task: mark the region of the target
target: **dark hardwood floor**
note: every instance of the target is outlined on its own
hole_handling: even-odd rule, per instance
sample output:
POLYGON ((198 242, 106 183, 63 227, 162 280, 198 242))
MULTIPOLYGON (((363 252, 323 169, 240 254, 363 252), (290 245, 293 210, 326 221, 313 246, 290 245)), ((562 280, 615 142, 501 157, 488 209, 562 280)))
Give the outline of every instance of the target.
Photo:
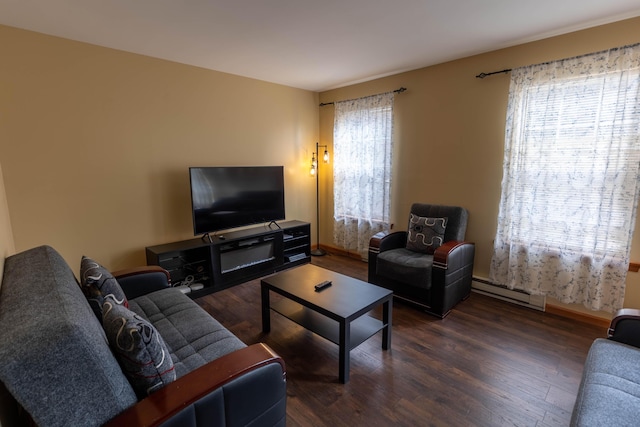
MULTIPOLYGON (((285 359, 287 370, 287 426, 568 426, 588 348, 594 339, 606 335, 602 328, 519 306, 474 293, 459 305, 443 320, 433 317, 406 303, 394 301, 392 349, 388 351, 381 350, 381 332, 351 351, 350 381, 345 385, 338 382, 338 347, 275 313, 271 314, 271 333, 264 335, 261 331, 259 279, 197 299, 198 303, 246 343, 265 342, 285 359)), ((312 259, 313 264, 367 281, 366 262, 330 254, 312 259)))

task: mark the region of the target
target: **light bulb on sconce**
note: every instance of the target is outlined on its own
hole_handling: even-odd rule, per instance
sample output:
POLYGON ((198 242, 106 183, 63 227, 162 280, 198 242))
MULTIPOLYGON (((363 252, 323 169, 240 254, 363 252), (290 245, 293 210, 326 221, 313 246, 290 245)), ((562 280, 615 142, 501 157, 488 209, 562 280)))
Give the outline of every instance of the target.
POLYGON ((313 176, 315 176, 317 167, 317 161, 316 163, 315 153, 313 153, 312 156, 310 171, 310 175, 313 176))

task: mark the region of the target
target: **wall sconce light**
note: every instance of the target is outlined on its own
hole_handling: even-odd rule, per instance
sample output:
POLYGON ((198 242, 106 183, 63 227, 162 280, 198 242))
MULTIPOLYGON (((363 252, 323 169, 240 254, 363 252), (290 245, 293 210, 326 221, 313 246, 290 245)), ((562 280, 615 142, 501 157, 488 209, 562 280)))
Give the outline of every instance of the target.
POLYGON ((316 256, 322 256, 326 254, 324 250, 320 248, 320 244, 319 207, 319 164, 318 160, 320 155, 319 150, 320 148, 324 148, 323 159, 323 163, 329 163, 328 145, 320 145, 316 141, 316 150, 312 154, 310 173, 311 176, 315 177, 316 181, 316 210, 317 232, 317 242, 316 249, 311 251, 311 255, 316 256))

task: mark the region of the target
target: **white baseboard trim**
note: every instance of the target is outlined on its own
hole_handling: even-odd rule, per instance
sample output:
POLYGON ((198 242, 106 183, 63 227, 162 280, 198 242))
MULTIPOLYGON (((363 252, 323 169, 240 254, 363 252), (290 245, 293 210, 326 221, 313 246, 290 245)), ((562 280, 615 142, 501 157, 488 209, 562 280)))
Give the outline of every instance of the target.
POLYGON ((546 300, 545 296, 535 295, 530 295, 524 291, 516 290, 512 290, 502 286, 491 283, 488 279, 473 276, 472 281, 472 291, 502 300, 537 310, 541 311, 545 311, 546 300))

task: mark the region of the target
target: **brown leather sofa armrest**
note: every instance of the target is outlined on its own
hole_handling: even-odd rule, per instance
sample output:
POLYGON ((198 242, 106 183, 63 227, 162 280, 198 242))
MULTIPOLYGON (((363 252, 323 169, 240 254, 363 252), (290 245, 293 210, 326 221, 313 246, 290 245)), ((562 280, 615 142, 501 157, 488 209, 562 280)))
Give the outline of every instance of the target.
POLYGON ((625 308, 618 311, 611 321, 610 326, 608 332, 608 337, 612 337, 619 322, 626 320, 636 320, 640 321, 640 310, 638 309, 625 308))
POLYGON ((150 395, 108 422, 104 427, 133 426, 157 426, 170 418, 185 407, 195 402, 215 390, 248 372, 270 364, 277 363, 281 365, 283 376, 286 375, 284 360, 265 344, 258 343, 233 352, 217 359, 187 374, 150 395))
POLYGON ((170 273, 165 269, 159 266, 155 265, 150 265, 146 266, 142 266, 125 269, 119 270, 111 273, 116 279, 129 277, 138 275, 142 274, 155 273, 160 272, 165 274, 167 278, 168 283, 171 283, 170 273))
POLYGON ((474 243, 465 241, 458 241, 452 240, 444 243, 435 250, 433 257, 433 265, 440 268, 447 269, 449 264, 449 258, 452 253, 457 249, 466 245, 474 245, 474 243))

